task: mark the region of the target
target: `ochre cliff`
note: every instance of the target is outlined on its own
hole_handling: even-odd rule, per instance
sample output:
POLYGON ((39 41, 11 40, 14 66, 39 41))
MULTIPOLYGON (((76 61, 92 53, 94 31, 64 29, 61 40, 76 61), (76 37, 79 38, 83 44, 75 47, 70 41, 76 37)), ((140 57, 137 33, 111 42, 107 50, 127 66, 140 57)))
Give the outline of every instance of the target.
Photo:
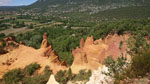
POLYGON ((115 59, 119 57, 122 54, 124 54, 125 57, 126 55, 128 59, 130 58, 128 54, 126 53, 127 47, 127 42, 126 42, 128 39, 129 35, 120 35, 120 36, 116 34, 112 35, 108 35, 105 39, 99 39, 94 41, 93 36, 89 37, 88 36, 85 42, 84 41, 83 37, 80 42, 80 47, 78 47, 74 50, 72 50, 72 53, 74 57, 74 59, 73 63, 71 67, 73 72, 76 73, 78 73, 79 70, 84 69, 89 69, 93 70, 98 69, 98 67, 102 66, 102 64, 103 60, 109 56, 111 56, 115 59))
POLYGON ((67 69, 65 62, 62 62, 60 61, 58 56, 52 48, 52 46, 48 44, 47 38, 47 34, 44 34, 43 36, 43 40, 41 46, 41 48, 37 50, 33 48, 19 44, 19 47, 15 48, 14 50, 9 52, 6 54, 0 55, 0 78, 1 78, 3 74, 9 70, 17 68, 23 68, 28 65, 32 63, 37 62, 39 65, 40 63, 41 69, 39 71, 40 74, 48 64, 49 67, 50 65, 50 67, 55 74, 57 71, 67 69))
MULTIPOLYGON (((84 69, 89 69, 94 70, 99 68, 97 67, 102 67, 102 64, 103 60, 109 56, 111 56, 115 59, 121 55, 122 54, 128 58, 130 58, 128 54, 127 55, 126 50, 128 50, 127 46, 127 42, 126 42, 129 37, 130 36, 126 34, 124 35, 119 35, 115 34, 113 35, 109 35, 104 39, 102 39, 94 40, 92 36, 87 38, 85 41, 83 37, 80 42, 80 47, 75 48, 77 49, 72 50, 72 53, 74 57, 74 59, 73 63, 71 67, 73 73, 78 73, 79 70, 84 69)), ((65 62, 61 62, 58 55, 56 53, 53 49, 51 44, 49 44, 47 39, 48 37, 46 33, 43 36, 43 40, 41 44, 41 48, 39 49, 35 49, 31 47, 25 46, 24 47, 23 42, 17 43, 18 47, 11 51, 10 51, 6 54, 0 55, 0 76, 1 78, 3 74, 9 70, 16 68, 23 68, 28 65, 32 63, 36 62, 41 65, 41 70, 40 68, 39 73, 42 72, 47 65, 50 66, 50 67, 54 73, 54 75, 57 71, 61 70, 65 70, 68 69, 65 62)), ((5 41, 7 42, 7 38, 5 41)), ((15 41, 14 43, 16 43, 15 41)))

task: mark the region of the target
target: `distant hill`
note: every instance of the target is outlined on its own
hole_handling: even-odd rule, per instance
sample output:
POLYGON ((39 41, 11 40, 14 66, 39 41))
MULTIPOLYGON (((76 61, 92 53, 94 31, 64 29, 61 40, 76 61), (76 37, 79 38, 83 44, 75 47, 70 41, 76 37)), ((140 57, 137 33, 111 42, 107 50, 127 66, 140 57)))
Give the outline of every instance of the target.
POLYGON ((10 11, 17 10, 19 8, 26 7, 24 6, 0 6, 0 11, 10 11))
POLYGON ((139 6, 148 5, 150 2, 150 0, 38 0, 38 1, 34 3, 27 7, 30 8, 35 8, 39 10, 41 10, 41 9, 46 11, 59 13, 62 12, 60 13, 71 12, 89 12, 90 14, 99 13, 97 12, 102 11, 110 9, 115 9, 124 7, 133 6, 139 6))
POLYGON ((150 10, 149 12, 150 4, 150 0, 39 0, 34 3, 28 6, 16 7, 0 7, 0 10, 14 10, 18 9, 20 13, 20 9, 21 10, 21 14, 30 15, 38 15, 51 16, 63 18, 67 18, 68 17, 82 19, 87 21, 88 20, 101 20, 114 19, 131 18, 146 18, 150 17, 150 10))
POLYGON ((25 7, 27 14, 32 14, 32 13, 40 15, 40 14, 44 15, 60 17, 68 17, 68 16, 73 18, 88 19, 94 18, 95 20, 95 16, 99 17, 101 17, 97 19, 115 18, 119 18, 123 16, 125 18, 132 18, 132 16, 139 18, 143 17, 143 16, 139 14, 142 14, 143 12, 144 16, 150 16, 149 8, 150 0, 38 0, 38 1, 26 7, 25 7), (132 12, 131 16, 130 13, 130 12, 132 12), (134 11, 135 10, 137 11, 134 11), (116 15, 113 15, 114 14, 116 15))

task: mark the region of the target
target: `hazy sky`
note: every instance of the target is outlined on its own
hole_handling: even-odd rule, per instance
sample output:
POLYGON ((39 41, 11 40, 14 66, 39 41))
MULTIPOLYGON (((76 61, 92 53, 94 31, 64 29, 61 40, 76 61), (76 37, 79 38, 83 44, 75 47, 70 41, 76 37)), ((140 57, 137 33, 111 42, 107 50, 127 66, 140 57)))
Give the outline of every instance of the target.
POLYGON ((24 5, 28 5, 36 1, 37 0, 0 0, 0 6, 13 6, 24 5))

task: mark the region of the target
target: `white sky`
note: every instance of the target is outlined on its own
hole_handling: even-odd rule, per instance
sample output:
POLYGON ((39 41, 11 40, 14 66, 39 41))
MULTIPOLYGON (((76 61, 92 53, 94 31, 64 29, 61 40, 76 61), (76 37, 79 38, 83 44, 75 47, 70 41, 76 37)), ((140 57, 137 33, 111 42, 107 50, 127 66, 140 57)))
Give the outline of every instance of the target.
POLYGON ((12 0, 0 0, 0 6, 4 6, 9 4, 12 0))

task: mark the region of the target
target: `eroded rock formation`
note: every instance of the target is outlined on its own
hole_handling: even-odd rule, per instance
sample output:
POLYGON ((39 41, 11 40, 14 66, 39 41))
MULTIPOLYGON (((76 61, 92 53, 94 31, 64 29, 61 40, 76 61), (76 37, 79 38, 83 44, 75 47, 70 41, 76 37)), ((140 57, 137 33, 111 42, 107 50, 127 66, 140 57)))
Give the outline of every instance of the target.
POLYGON ((12 51, 10 51, 6 54, 1 55, 0 58, 0 78, 1 78, 3 74, 9 70, 11 70, 17 68, 23 68, 28 65, 32 63, 38 62, 36 63, 40 64, 41 68, 38 72, 40 73, 43 72, 44 68, 48 65, 52 70, 54 74, 58 71, 60 70, 64 70, 68 68, 67 67, 65 63, 60 61, 58 56, 52 48, 52 46, 48 44, 47 38, 44 33, 43 38, 43 40, 41 46, 41 48, 39 49, 35 49, 31 47, 25 46, 21 44, 17 44, 20 45, 12 51))
POLYGON ((61 62, 59 58, 58 54, 56 54, 56 53, 53 49, 51 44, 49 44, 47 38, 48 40, 48 37, 46 33, 44 33, 43 38, 43 40, 41 46, 41 50, 43 50, 43 56, 48 57, 51 63, 57 63, 55 64, 66 66, 66 63, 65 62, 61 62))
POLYGON ((116 34, 112 35, 108 35, 105 39, 99 39, 94 41, 93 36, 89 37, 88 36, 85 42, 84 41, 83 37, 80 42, 80 47, 78 47, 74 50, 72 50, 72 53, 74 57, 74 59, 73 63, 71 67, 74 73, 77 73, 79 70, 84 69, 89 69, 93 70, 98 69, 99 66, 101 66, 101 64, 105 58, 109 57, 107 56, 111 56, 115 59, 118 58, 122 53, 125 56, 129 57, 127 53, 126 54, 126 49, 129 49, 127 48, 127 44, 126 42, 129 36, 130 35, 122 35, 120 36, 116 34))
POLYGON ((47 38, 48 38, 47 33, 44 33, 43 38, 43 40, 41 44, 41 48, 47 48, 49 46, 47 38))

